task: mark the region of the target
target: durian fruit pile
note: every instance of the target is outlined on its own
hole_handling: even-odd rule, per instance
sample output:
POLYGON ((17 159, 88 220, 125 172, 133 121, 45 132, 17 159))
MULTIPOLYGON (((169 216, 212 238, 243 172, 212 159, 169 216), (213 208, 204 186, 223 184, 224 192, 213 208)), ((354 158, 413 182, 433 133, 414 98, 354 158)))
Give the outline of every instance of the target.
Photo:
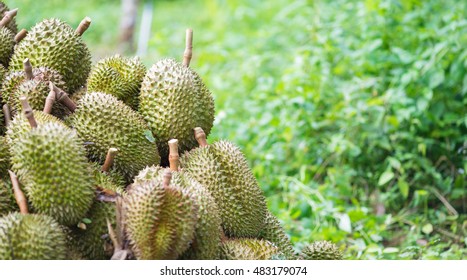
POLYGON ((211 93, 197 73, 189 67, 192 51, 192 32, 188 29, 183 63, 171 58, 158 60, 148 71, 139 58, 116 55, 105 58, 92 65, 90 52, 82 38, 92 21, 86 17, 76 29, 59 19, 45 19, 28 30, 18 32, 14 18, 18 10, 10 10, 0 1, 0 67, 2 112, 0 126, 0 259, 222 259, 226 260, 279 259, 342 259, 342 254, 335 245, 328 243, 314 243, 297 254, 279 221, 267 208, 265 198, 243 154, 236 145, 228 141, 206 142, 214 122, 214 101, 211 93))

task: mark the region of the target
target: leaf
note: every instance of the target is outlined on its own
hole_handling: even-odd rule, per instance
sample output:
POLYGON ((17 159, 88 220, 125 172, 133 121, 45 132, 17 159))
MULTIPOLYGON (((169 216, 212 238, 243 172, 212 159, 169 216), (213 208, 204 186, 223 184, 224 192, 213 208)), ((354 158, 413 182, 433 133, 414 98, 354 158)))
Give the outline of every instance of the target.
POLYGON ((82 222, 86 224, 90 224, 93 222, 88 218, 84 218, 83 217, 82 222))
POLYGON ((394 247, 388 247, 384 249, 383 248, 383 253, 386 254, 391 254, 398 253, 399 251, 399 249, 394 247))
POLYGON ((437 70, 432 76, 431 74, 429 85, 430 88, 433 89, 440 85, 440 84, 444 82, 445 77, 444 72, 444 70, 437 70))
POLYGON ((388 171, 383 172, 380 177, 378 182, 378 186, 381 186, 385 184, 390 181, 390 180, 394 178, 394 173, 390 170, 386 170, 388 171))
POLYGON ((406 182, 404 178, 400 178, 398 181, 398 186, 400 191, 404 198, 407 198, 409 193, 409 186, 407 182, 406 182))
POLYGON ((430 223, 425 224, 422 228, 422 232, 426 234, 430 234, 433 230, 433 225, 430 223))
POLYGON ((151 131, 150 130, 146 130, 145 129, 144 134, 146 138, 147 139, 152 143, 154 143, 156 140, 153 135, 151 131))
POLYGON ((351 233, 352 231, 351 225, 351 221, 349 215, 347 214, 340 214, 338 217, 339 221, 338 225, 339 229, 340 229, 346 232, 351 233))

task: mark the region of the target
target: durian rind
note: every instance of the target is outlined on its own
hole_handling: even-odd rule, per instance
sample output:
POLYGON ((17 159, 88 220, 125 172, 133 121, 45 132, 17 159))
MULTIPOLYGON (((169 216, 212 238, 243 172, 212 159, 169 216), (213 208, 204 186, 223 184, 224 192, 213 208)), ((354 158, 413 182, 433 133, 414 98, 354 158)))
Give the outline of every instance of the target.
POLYGON ((278 252, 278 248, 272 243, 266 240, 259 239, 243 238, 233 239, 225 240, 222 245, 221 250, 221 260, 269 260, 275 256, 278 252))

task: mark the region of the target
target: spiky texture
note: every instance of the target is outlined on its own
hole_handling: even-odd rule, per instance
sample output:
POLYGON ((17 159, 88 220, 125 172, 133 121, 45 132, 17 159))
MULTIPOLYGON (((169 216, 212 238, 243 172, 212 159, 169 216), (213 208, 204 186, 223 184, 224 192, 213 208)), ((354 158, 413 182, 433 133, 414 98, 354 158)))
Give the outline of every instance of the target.
POLYGON ((91 178, 87 168, 87 161, 84 150, 75 132, 56 123, 46 123, 30 131, 11 145, 13 169, 24 186, 27 196, 35 211, 49 215, 64 225, 73 225, 78 223, 85 215, 91 206, 94 196, 94 190, 91 178))
POLYGON ((3 66, 8 67, 10 59, 13 53, 14 45, 15 47, 14 34, 11 30, 5 27, 0 27, 0 62, 3 66))
MULTIPOLYGON (((17 27, 16 20, 17 19, 13 18, 8 25, 5 26, 9 29, 10 29, 13 34, 15 34, 18 32, 17 27)), ((9 11, 10 10, 6 4, 2 1, 0 1, 0 19, 4 17, 5 13, 9 11)))
POLYGON ((85 85, 91 66, 91 56, 88 49, 74 29, 64 22, 57 19, 45 19, 35 25, 23 40, 15 47, 15 51, 10 62, 10 70, 19 70, 23 69, 23 60, 29 58, 33 67, 46 66, 59 72, 66 82, 69 91, 73 92, 81 86, 85 85))
POLYGON ((114 55, 114 56, 102 59, 92 68, 88 78, 87 85, 89 92, 102 92, 116 96, 120 100, 137 111, 139 100, 139 94, 142 81, 146 73, 146 68, 138 57, 131 58, 114 55))
MULTIPOLYGON (((91 222, 85 224, 86 228, 73 227, 70 235, 72 239, 71 243, 76 252, 78 252, 81 257, 94 260, 101 259, 109 259, 112 254, 112 243, 108 235, 107 219, 114 228, 116 224, 116 208, 114 202, 106 201, 102 201, 99 199, 94 201, 92 206, 85 217, 91 222)), ((108 174, 100 171, 100 166, 96 164, 91 164, 92 173, 94 176, 94 183, 99 189, 112 192, 116 195, 121 195, 124 191, 123 179, 116 173, 108 174)))
POLYGON ((331 242, 327 241, 316 241, 302 249, 301 255, 302 259, 307 260, 343 260, 343 254, 336 245, 331 242))
POLYGON ((197 213, 198 207, 188 193, 175 185, 164 187, 160 180, 151 180, 133 184, 125 199, 126 223, 128 236, 136 256, 139 259, 176 259, 187 250, 194 235, 196 222, 198 218, 197 213))
POLYGON ((77 131, 82 140, 94 143, 86 146, 91 159, 103 163, 107 152, 110 147, 119 149, 119 152, 115 159, 113 167, 126 177, 127 180, 131 180, 141 170, 145 167, 160 163, 160 158, 158 153, 156 144, 151 142, 146 138, 145 133, 149 129, 140 115, 114 96, 103 93, 88 93, 79 101, 77 109, 70 119, 70 122, 77 131))
MULTIPOLYGON (((19 139, 23 138, 31 129, 30 125, 24 114, 17 114, 13 119, 7 129, 6 138, 9 144, 16 142, 19 139)), ((44 113, 41 111, 33 111, 34 116, 38 126, 40 126, 50 122, 55 123, 65 128, 68 128, 62 121, 55 117, 51 115, 44 113)))
POLYGON ((9 146, 7 141, 5 137, 0 137, 0 178, 4 178, 8 176, 8 172, 7 172, 10 167, 10 157, 9 146))
MULTIPOLYGON (((172 179, 171 183, 189 192, 199 207, 198 215, 199 217, 196 226, 194 239, 189 249, 184 254, 181 258, 188 259, 206 260, 219 259, 221 235, 221 221, 218 207, 213 197, 207 189, 192 178, 185 172, 172 172, 172 179)), ((135 179, 136 184, 146 180, 162 180, 164 171, 164 168, 152 166, 142 170, 135 179)))
POLYGON ((260 234, 260 237, 271 242, 277 246, 279 251, 285 256, 285 258, 290 260, 297 259, 297 255, 293 248, 289 238, 284 229, 281 225, 279 221, 272 213, 268 211, 266 215, 265 224, 263 229, 260 234))
POLYGON ((193 128, 198 127, 202 127, 207 136, 209 134, 213 124, 214 116, 214 104, 213 99, 210 93, 203 84, 199 76, 193 74, 193 71, 172 59, 165 59, 159 61, 150 68, 143 81, 141 89, 139 110, 144 118, 148 123, 151 129, 158 141, 159 151, 162 158, 166 159, 168 155, 168 148, 167 141, 173 138, 178 139, 180 152, 190 150, 198 145, 193 135, 193 128))
MULTIPOLYGON (((44 106, 45 100, 49 92, 49 87, 48 83, 51 81, 58 87, 66 91, 67 89, 66 85, 61 75, 55 70, 50 69, 46 67, 33 68, 33 80, 36 83, 30 82, 26 79, 24 71, 16 71, 8 73, 5 78, 2 85, 2 96, 3 102, 9 104, 12 115, 15 115, 17 111, 21 111, 18 105, 21 94, 25 94, 31 97, 30 90, 31 85, 34 85, 36 92, 40 92, 40 95, 33 94, 32 103, 30 104, 33 109, 42 110, 44 106), (25 87, 23 83, 29 83, 30 87, 25 87), (22 91, 17 90, 23 86, 22 91)), ((54 105, 54 113, 63 112, 63 107, 56 102, 54 105), (62 108, 59 112, 57 108, 62 108)), ((61 113, 60 118, 65 113, 61 113)))
POLYGON ((0 180, 0 217, 5 215, 11 212, 18 211, 19 209, 16 203, 15 199, 13 195, 12 186, 10 180, 5 178, 5 180, 1 179, 0 180))
POLYGON ((58 260, 66 258, 66 237, 58 223, 51 218, 45 215, 29 214, 24 215, 19 213, 12 213, 0 219, 0 259, 5 260, 58 260))
POLYGON ((239 239, 233 239, 225 240, 222 245, 221 250, 221 260, 268 260, 275 256, 278 252, 277 247, 269 241, 258 239, 244 238, 239 239))
POLYGON ((7 68, 6 68, 2 65, 0 63, 0 82, 3 82, 4 79, 7 74, 8 73, 7 68))
POLYGON ((215 199, 219 207, 224 230, 227 235, 233 237, 257 237, 262 229, 266 215, 267 210, 264 196, 242 153, 236 146, 229 142, 225 141, 220 141, 206 147, 201 147, 184 154, 181 158, 181 167, 195 179, 208 189, 215 199))

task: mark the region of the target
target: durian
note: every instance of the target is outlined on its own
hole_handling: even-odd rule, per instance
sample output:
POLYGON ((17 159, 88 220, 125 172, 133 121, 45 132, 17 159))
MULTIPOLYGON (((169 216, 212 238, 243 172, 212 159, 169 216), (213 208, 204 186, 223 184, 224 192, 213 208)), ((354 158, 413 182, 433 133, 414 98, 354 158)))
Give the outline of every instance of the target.
POLYGON ((10 167, 10 157, 9 146, 7 141, 5 137, 0 136, 0 178, 4 178, 6 177, 8 173, 7 171, 10 167))
MULTIPOLYGON (((13 34, 16 34, 18 31, 16 21, 14 17, 6 26, 9 30, 10 29, 13 34)), ((6 4, 2 1, 0 1, 0 18, 2 18, 5 16, 6 12, 10 11, 10 10, 6 4)))
POLYGON ((283 254, 285 258, 290 260, 298 258, 294 250, 289 238, 285 232, 279 221, 272 213, 268 211, 266 215, 265 224, 260 234, 260 237, 271 242, 277 246, 279 251, 283 254))
POLYGON ((0 217, 7 214, 11 212, 14 212, 19 210, 15 201, 15 199, 13 195, 12 186, 10 180, 3 176, 0 180, 0 217))
POLYGON ((77 109, 70 118, 70 123, 76 130, 83 141, 93 143, 86 146, 91 159, 100 162, 104 161, 107 151, 111 147, 117 148, 119 153, 114 162, 114 168, 122 174, 127 180, 131 180, 141 170, 147 166, 158 164, 160 160, 156 144, 147 139, 145 132, 148 132, 148 127, 140 115, 115 97, 109 94, 92 92, 87 94, 81 98, 77 105, 77 109))
POLYGON ((66 237, 59 224, 50 217, 45 215, 33 214, 21 214, 16 212, 0 218, 0 260, 59 260, 66 259, 67 254, 66 237))
MULTIPOLYGON (((0 62, 4 67, 8 67, 11 56, 12 56, 15 44, 15 39, 14 41, 15 34, 6 26, 11 20, 12 18, 9 18, 9 12, 8 15, 5 15, 2 20, 0 24, 0 62), (6 20, 7 18, 10 19, 10 20, 6 20)), ((13 12, 13 18, 16 13, 17 12, 13 12)))
POLYGON ((139 101, 139 94, 142 81, 146 73, 146 68, 138 57, 131 58, 123 57, 119 55, 114 55, 114 56, 102 59, 92 68, 87 81, 87 87, 89 92, 101 92, 113 95, 135 110, 137 110, 139 101))
MULTIPOLYGON (((58 71, 66 82, 67 87, 70 92, 73 92, 81 86, 85 85, 87 77, 91 67, 91 56, 87 47, 81 39, 80 29, 76 31, 70 27, 67 23, 57 19, 45 19, 34 26, 24 39, 19 42, 16 47, 10 62, 10 71, 17 71, 23 69, 23 61, 28 57, 34 67, 40 67, 44 66, 58 71)), ((91 20, 85 19, 79 27, 83 26, 83 23, 89 25, 91 20)))
POLYGON ((272 243, 268 241, 259 239, 243 238, 238 239, 230 239, 223 241, 221 249, 221 260, 270 260, 279 252, 276 246, 272 243))
POLYGON ((49 215, 62 225, 75 225, 83 218, 89 209, 95 196, 91 178, 87 168, 87 162, 84 149, 75 132, 56 123, 50 122, 32 129, 11 144, 11 148, 13 169, 16 173, 20 181, 25 187, 26 194, 35 212, 49 215))
POLYGON ((316 241, 302 249, 301 255, 302 259, 307 260, 343 260, 343 254, 335 244, 331 242, 327 241, 316 241))

